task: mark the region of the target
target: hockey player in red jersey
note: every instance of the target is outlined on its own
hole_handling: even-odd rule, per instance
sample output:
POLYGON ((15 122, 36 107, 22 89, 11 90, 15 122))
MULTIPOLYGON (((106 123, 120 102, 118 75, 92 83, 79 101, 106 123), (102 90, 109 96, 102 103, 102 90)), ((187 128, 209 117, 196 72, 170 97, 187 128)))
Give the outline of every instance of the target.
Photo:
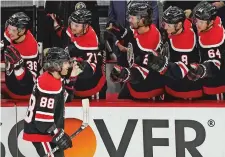
MULTIPOLYGON (((57 145, 61 150, 50 156, 59 157, 64 157, 63 152, 66 148, 72 147, 72 142, 70 138, 64 131, 64 111, 65 109, 64 104, 67 98, 68 94, 65 89, 62 80, 67 74, 71 65, 69 53, 61 48, 54 47, 49 49, 47 55, 45 59, 43 68, 46 70, 43 74, 38 77, 37 82, 34 87, 32 94, 30 98, 27 114, 24 120, 24 131, 23 138, 24 140, 32 142, 36 149, 40 157, 42 157, 49 152, 57 145)), ((72 67, 71 77, 75 78, 79 74, 80 70, 76 64, 77 63, 73 63, 73 69, 72 67)), ((75 79, 71 80, 74 84, 75 79)))
POLYGON ((11 98, 18 99, 29 99, 29 97, 32 92, 34 82, 39 74, 40 66, 39 61, 38 50, 38 46, 37 42, 33 36, 28 28, 28 26, 30 19, 24 12, 19 12, 12 15, 6 22, 4 35, 9 44, 10 45, 5 48, 4 55, 6 67, 6 79, 7 93, 11 98))
POLYGON ((200 98, 203 95, 201 82, 199 81, 194 82, 189 80, 187 76, 189 68, 192 63, 199 63, 200 61, 199 53, 196 44, 196 36, 194 30, 193 32, 191 21, 185 18, 185 15, 183 10, 175 6, 171 6, 166 10, 164 11, 162 19, 163 20, 162 27, 163 29, 162 33, 164 41, 163 40, 164 46, 161 54, 157 56, 150 55, 149 57, 148 64, 150 68, 159 72, 166 77, 165 78, 166 84, 165 89, 166 93, 165 96, 165 100, 184 99, 200 98))
POLYGON ((205 99, 216 100, 224 100, 225 86, 224 82, 225 78, 224 64, 225 40, 225 36, 224 29, 221 23, 221 19, 217 16, 217 12, 216 7, 211 4, 207 2, 200 2, 194 9, 193 17, 194 17, 193 21, 197 28, 198 34, 198 47, 200 52, 201 60, 200 64, 193 64, 191 70, 190 68, 188 76, 191 80, 195 81, 199 79, 203 81, 203 92, 206 94, 205 99))
POLYGON ((143 99, 147 100, 151 99, 153 100, 164 92, 163 88, 164 88, 162 77, 160 74, 152 70, 147 70, 148 54, 155 53, 160 50, 161 42, 161 38, 160 34, 158 30, 154 24, 152 24, 152 7, 145 2, 131 2, 131 3, 128 9, 130 28, 126 29, 114 22, 110 22, 106 29, 110 32, 115 35, 118 40, 116 44, 120 50, 125 51, 124 53, 127 53, 127 59, 129 67, 123 67, 116 65, 113 69, 111 73, 111 79, 115 82, 125 82, 125 83, 119 95, 119 98, 124 99, 143 99))
MULTIPOLYGON (((84 8, 80 9, 74 11, 70 16, 68 22, 68 28, 61 27, 55 24, 56 32, 61 38, 64 43, 64 47, 68 47, 69 52, 71 57, 75 60, 81 63, 83 67, 83 73, 78 76, 76 83, 74 87, 75 96, 79 98, 90 97, 97 99, 105 98, 106 94, 106 80, 104 72, 103 58, 101 53, 99 49, 99 43, 97 35, 93 29, 90 25, 92 16, 90 11, 84 8)), ((57 21, 53 22, 57 24, 57 21)))

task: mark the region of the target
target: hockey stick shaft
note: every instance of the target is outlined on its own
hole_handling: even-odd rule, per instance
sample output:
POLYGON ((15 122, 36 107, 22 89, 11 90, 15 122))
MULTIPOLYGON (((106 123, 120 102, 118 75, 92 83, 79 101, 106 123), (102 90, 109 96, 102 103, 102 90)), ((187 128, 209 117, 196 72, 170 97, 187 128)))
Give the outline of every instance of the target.
MULTIPOLYGON (((72 139, 80 133, 88 126, 89 112, 89 99, 82 99, 83 113, 83 122, 79 129, 78 129, 69 137, 72 139)), ((44 157, 47 157, 53 154, 58 150, 59 150, 59 148, 57 145, 56 147, 46 154, 44 157)))

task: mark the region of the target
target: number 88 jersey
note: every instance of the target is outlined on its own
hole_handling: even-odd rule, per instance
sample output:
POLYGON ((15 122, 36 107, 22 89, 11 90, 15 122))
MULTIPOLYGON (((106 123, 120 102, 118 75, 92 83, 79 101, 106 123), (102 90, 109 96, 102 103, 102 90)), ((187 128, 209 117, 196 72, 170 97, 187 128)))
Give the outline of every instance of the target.
POLYGON ((51 133, 48 132, 48 129, 55 124, 57 128, 64 128, 64 113, 65 91, 62 84, 62 80, 54 78, 50 73, 46 72, 39 77, 38 76, 37 82, 34 87, 32 95, 31 95, 26 115, 24 121, 24 130, 23 139, 28 141, 37 142, 50 142, 52 138, 51 133))

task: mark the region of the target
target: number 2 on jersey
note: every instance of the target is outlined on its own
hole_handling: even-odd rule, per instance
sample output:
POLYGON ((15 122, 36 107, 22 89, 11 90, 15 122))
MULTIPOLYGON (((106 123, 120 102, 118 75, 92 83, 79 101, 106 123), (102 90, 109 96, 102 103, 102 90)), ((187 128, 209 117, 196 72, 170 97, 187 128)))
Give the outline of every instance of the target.
POLYGON ((147 65, 148 63, 148 55, 147 53, 144 57, 143 62, 144 65, 147 65))

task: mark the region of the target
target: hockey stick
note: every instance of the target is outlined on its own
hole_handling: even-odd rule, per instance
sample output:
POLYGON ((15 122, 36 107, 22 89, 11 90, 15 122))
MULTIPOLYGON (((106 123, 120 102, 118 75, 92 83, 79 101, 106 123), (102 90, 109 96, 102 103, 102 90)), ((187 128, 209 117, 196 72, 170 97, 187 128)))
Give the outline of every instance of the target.
MULTIPOLYGON (((82 124, 79 129, 78 129, 69 137, 72 139, 81 132, 88 126, 89 112, 89 104, 90 106, 89 101, 89 99, 82 99, 83 115, 83 120, 82 124)), ((57 145, 56 147, 46 154, 44 157, 49 157, 47 156, 54 154, 58 149, 59 151, 59 147, 57 145)))

